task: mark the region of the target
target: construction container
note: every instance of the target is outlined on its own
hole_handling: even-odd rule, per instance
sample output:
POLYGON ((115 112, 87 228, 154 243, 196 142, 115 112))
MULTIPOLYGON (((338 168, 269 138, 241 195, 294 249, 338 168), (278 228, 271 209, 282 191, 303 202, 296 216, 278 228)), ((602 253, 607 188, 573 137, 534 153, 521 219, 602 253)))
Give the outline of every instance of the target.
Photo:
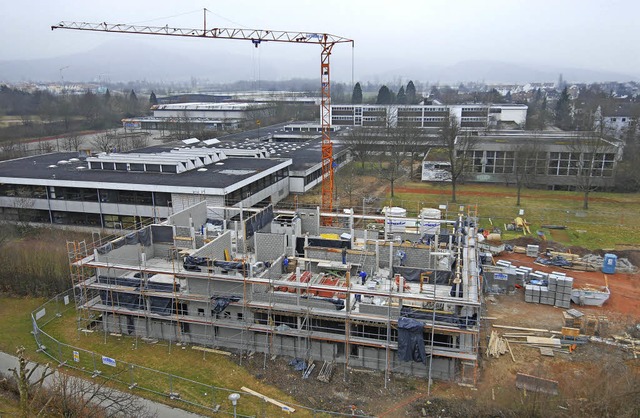
POLYGON ((440 233, 440 226, 441 212, 439 209, 431 208, 422 208, 420 212, 420 216, 422 224, 422 234, 435 235, 440 233))
POLYGON ((602 268, 602 272, 606 274, 614 274, 615 272, 617 260, 617 256, 614 254, 610 254, 608 253, 604 255, 603 265, 602 268))
POLYGON ((407 212, 406 209, 399 207, 391 207, 386 209, 385 215, 387 216, 387 232, 405 232, 406 224, 406 216, 407 212))

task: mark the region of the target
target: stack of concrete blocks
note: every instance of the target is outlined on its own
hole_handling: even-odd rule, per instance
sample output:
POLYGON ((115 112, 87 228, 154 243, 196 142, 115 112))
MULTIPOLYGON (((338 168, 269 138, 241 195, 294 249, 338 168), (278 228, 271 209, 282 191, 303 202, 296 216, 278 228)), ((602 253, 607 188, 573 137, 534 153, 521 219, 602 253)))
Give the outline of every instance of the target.
POLYGON ((564 308, 566 309, 570 308, 571 296, 572 289, 573 285, 573 278, 565 276, 566 275, 551 274, 549 278, 549 287, 554 289, 555 293, 555 297, 554 306, 564 308))
POLYGON ((540 303, 541 290, 542 286, 537 285, 527 284, 525 287, 525 302, 532 303, 540 303))
POLYGON ((526 250, 526 255, 529 257, 538 257, 539 251, 539 245, 527 245, 526 250))
POLYGON ((505 267, 512 267, 511 262, 504 260, 499 260, 496 262, 496 266, 505 267))
POLYGON ((522 267, 517 267, 515 270, 517 277, 517 284, 523 287, 525 286, 529 279, 529 275, 532 271, 532 268, 528 267, 524 267, 520 266, 522 267))

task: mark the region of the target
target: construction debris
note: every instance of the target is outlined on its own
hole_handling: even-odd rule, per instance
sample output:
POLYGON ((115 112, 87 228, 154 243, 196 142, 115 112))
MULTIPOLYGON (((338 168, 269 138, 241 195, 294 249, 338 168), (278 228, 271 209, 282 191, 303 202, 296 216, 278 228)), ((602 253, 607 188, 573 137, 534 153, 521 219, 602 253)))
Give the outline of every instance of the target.
MULTIPOLYGON (((631 264, 627 258, 617 258, 615 269, 616 272, 627 273, 635 273, 638 269, 637 267, 631 264)), ((593 266, 596 270, 600 269, 603 265, 604 259, 603 257, 595 254, 589 254, 582 257, 580 261, 589 265, 593 266)))

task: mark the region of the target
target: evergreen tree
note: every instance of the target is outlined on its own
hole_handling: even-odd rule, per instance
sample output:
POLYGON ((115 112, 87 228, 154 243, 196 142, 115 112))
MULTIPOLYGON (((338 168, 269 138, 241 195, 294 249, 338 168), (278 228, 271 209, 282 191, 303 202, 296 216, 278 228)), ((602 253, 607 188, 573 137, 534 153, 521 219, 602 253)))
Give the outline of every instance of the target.
POLYGON ((510 90, 506 93, 505 97, 505 101, 508 103, 511 103, 512 101, 512 95, 510 90))
POLYGON ((154 92, 152 91, 150 96, 149 101, 151 105, 157 105, 158 103, 157 97, 156 96, 154 92))
POLYGON ((357 82, 354 87, 353 90, 351 101, 352 104, 362 104, 363 97, 362 92, 361 86, 359 82, 357 82))
POLYGON ((414 84, 412 80, 410 80, 407 85, 405 92, 406 98, 406 103, 409 104, 416 104, 418 101, 416 95, 416 89, 414 84))
POLYGON ((401 104, 406 104, 407 102, 406 98, 407 99, 404 88, 405 87, 401 86, 397 94, 396 99, 396 103, 401 104))
POLYGON ((376 104, 391 104, 392 102, 392 96, 391 92, 387 86, 383 85, 379 90, 376 102, 376 104))
POLYGON ((567 87, 565 87, 562 91, 559 99, 556 105, 555 124, 560 128, 564 130, 568 130, 572 129, 573 124, 571 112, 571 103, 567 87))
POLYGON ((105 93, 104 98, 105 102, 109 102, 111 97, 110 91, 108 88, 105 93))
POLYGON ((137 96, 134 91, 133 89, 132 89, 129 96, 129 100, 132 101, 137 101, 137 96))

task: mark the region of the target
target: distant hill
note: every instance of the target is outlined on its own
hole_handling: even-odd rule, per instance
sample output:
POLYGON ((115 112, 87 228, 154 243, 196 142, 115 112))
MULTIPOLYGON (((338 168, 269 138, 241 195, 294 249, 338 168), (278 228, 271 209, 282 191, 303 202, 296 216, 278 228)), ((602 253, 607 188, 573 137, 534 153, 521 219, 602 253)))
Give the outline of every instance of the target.
MULTIPOLYGON (((174 43, 147 43, 136 40, 125 40, 118 39, 103 44, 86 52, 44 59, 0 61, 0 81, 61 81, 60 69, 65 67, 63 74, 65 81, 95 81, 100 78, 116 82, 141 80, 156 81, 188 81, 191 77, 225 83, 240 80, 279 80, 295 78, 313 78, 317 73, 317 61, 306 55, 272 48, 261 55, 251 54, 252 49, 201 45, 197 49, 174 43)), ((538 65, 526 65, 486 60, 463 61, 452 65, 427 64, 429 57, 425 57, 419 62, 413 57, 403 66, 393 66, 399 61, 386 61, 382 59, 362 59, 356 62, 357 78, 362 81, 385 82, 402 78, 420 81, 451 83, 474 81, 487 82, 520 83, 542 81, 556 81, 560 72, 568 82, 630 81, 639 79, 632 75, 576 68, 567 68, 538 65)), ((350 60, 339 59, 333 61, 332 73, 337 81, 350 81, 350 60), (339 80, 348 74, 349 80, 339 80)))
MULTIPOLYGON (((363 74, 362 79, 392 80, 397 78, 446 83, 470 82, 503 83, 550 82, 557 81, 559 74, 563 73, 563 79, 570 82, 638 81, 638 77, 626 74, 577 68, 554 67, 542 65, 523 65, 506 62, 483 60, 469 60, 446 66, 436 64, 427 66, 423 64, 409 65, 388 69, 381 73, 375 74, 363 74)), ((368 68, 376 68, 371 66, 364 66, 368 68)))

